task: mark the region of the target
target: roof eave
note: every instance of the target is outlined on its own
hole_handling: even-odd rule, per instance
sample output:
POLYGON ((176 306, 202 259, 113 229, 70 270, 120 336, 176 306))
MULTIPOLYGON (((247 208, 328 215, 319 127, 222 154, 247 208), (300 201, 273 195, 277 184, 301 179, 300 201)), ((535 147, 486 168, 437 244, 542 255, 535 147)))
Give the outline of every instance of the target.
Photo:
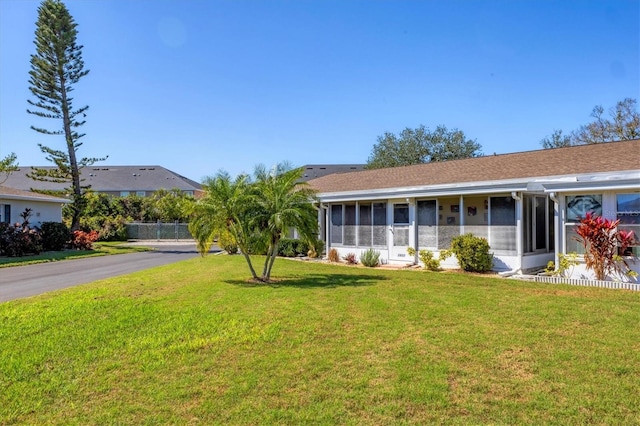
POLYGON ((321 202, 330 202, 353 201, 411 197, 433 197, 486 194, 506 193, 515 191, 520 192, 556 192, 574 190, 586 191, 595 190, 619 190, 640 189, 640 171, 620 171, 618 172, 596 173, 580 175, 564 175, 493 181, 458 183, 442 185, 389 188, 382 189, 319 193, 318 197, 321 202))

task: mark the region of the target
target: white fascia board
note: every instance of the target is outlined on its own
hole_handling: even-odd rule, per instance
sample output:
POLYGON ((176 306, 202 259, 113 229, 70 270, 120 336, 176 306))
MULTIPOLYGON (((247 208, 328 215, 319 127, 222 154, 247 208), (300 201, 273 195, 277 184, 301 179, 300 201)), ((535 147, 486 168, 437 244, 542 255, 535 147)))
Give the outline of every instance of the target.
POLYGON ((67 199, 54 197, 48 198, 35 197, 10 194, 0 194, 0 200, 6 200, 27 201, 42 202, 57 203, 61 203, 66 204, 71 203, 71 200, 67 199))
POLYGON ((580 192, 589 191, 612 191, 629 190, 640 191, 640 182, 634 181, 618 182, 614 184, 611 182, 594 182, 586 184, 582 183, 573 185, 545 185, 545 192, 559 192, 582 191, 580 192))
POLYGON ((504 193, 509 193, 515 191, 527 191, 527 182, 512 182, 500 181, 498 182, 479 182, 449 185, 443 185, 427 187, 417 187, 389 188, 374 190, 367 190, 329 193, 322 193, 318 194, 318 198, 323 202, 361 201, 366 200, 372 200, 396 198, 422 198, 452 196, 504 193))
POLYGON ((545 192, 587 191, 620 190, 640 190, 640 171, 629 171, 627 172, 594 174, 577 176, 574 182, 550 182, 544 184, 545 192))

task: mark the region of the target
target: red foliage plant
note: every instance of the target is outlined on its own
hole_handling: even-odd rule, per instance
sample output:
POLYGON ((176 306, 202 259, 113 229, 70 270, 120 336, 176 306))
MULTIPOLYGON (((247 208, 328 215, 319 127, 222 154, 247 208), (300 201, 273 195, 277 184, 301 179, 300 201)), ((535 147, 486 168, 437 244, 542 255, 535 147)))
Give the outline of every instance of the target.
POLYGON ((356 265, 358 262, 357 258, 355 253, 347 253, 343 258, 347 264, 352 265, 356 265))
POLYGON ((585 252, 584 256, 587 268, 593 270, 598 280, 604 280, 608 274, 614 273, 627 274, 631 273, 628 265, 618 253, 624 253, 633 240, 633 231, 626 232, 617 229, 620 220, 613 220, 605 219, 599 216, 595 216, 588 212, 577 227, 576 232, 580 237, 579 241, 585 246, 585 252))
POLYGON ((71 243, 71 248, 79 250, 91 250, 93 247, 93 242, 97 241, 99 237, 98 232, 94 230, 88 233, 83 231, 78 230, 73 232, 73 237, 71 243))

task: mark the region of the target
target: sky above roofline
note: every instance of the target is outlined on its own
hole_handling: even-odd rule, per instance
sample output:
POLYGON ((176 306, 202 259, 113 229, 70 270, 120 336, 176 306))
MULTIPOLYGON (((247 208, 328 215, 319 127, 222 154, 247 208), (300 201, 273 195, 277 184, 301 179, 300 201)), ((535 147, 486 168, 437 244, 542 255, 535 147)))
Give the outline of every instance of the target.
MULTIPOLYGON (((485 155, 540 149, 540 140, 556 129, 570 131, 590 121, 589 115, 596 104, 608 109, 626 97, 640 99, 640 3, 632 0, 600 1, 387 1, 365 2, 323 1, 237 1, 117 0, 100 2, 72 0, 65 3, 77 22, 85 63, 90 72, 74 89, 75 107, 89 105, 80 156, 110 156, 104 164, 157 164, 197 181, 224 168, 233 175, 252 171, 255 165, 289 161, 294 167, 308 164, 365 163, 378 136, 423 124, 432 129, 441 124, 461 130, 482 145, 485 155)), ((30 125, 57 127, 51 120, 42 122, 27 113, 29 57, 34 51, 33 36, 39 1, 1 0, 0 13, 0 157, 15 152, 21 165, 48 165, 37 143, 63 149, 63 139, 34 133, 30 125)))

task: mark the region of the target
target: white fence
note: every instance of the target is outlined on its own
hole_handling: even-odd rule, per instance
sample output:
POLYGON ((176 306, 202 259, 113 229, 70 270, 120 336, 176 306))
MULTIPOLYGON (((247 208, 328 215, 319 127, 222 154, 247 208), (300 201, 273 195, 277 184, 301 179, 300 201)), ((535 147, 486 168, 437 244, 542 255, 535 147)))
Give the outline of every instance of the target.
POLYGON ((563 284, 579 286, 595 287, 613 289, 622 289, 636 291, 640 291, 640 284, 636 283, 609 281, 579 279, 575 279, 559 277, 538 275, 534 277, 534 281, 543 283, 556 284, 563 284))

